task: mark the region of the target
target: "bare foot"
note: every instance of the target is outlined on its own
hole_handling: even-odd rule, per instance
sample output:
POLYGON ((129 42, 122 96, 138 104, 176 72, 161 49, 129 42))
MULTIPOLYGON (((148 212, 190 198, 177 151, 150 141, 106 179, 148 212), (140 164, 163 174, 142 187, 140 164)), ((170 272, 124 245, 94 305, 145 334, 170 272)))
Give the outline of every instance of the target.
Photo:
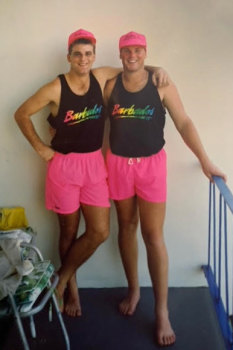
POLYGON ((157 315, 156 320, 156 340, 159 346, 169 346, 174 344, 176 339, 175 333, 174 332, 171 326, 167 312, 164 313, 160 315, 157 315))
POLYGON ((119 309, 121 314, 128 316, 132 316, 135 311, 140 298, 140 291, 138 290, 134 291, 129 291, 127 297, 122 300, 119 304, 119 309))
POLYGON ((71 278, 71 279, 68 283, 65 295, 65 302, 64 309, 67 315, 73 317, 78 317, 82 315, 80 301, 78 289, 75 278, 71 278))
POLYGON ((75 317, 79 317, 82 315, 80 301, 78 292, 78 290, 76 295, 70 293, 70 290, 68 290, 66 295, 64 308, 65 312, 68 316, 75 317))

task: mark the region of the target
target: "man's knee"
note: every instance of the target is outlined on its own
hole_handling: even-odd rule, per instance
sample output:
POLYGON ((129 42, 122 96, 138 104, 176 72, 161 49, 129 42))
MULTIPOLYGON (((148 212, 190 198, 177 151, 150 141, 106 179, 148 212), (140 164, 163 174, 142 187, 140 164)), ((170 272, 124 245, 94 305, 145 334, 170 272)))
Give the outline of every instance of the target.
POLYGON ((119 234, 122 235, 127 235, 136 233, 138 224, 138 219, 136 218, 131 219, 133 220, 119 220, 119 234))
POLYGON ((107 228, 100 230, 98 234, 100 241, 102 244, 109 236, 109 229, 107 228))
POLYGON ((97 228, 92 228, 88 230, 87 230, 86 234, 94 245, 99 245, 105 241, 109 236, 109 229, 107 228, 103 228, 95 229, 97 228))
POLYGON ((163 232, 162 230, 153 230, 152 232, 148 232, 142 231, 142 233, 143 239, 147 247, 151 246, 158 247, 158 248, 164 245, 164 241, 163 232))

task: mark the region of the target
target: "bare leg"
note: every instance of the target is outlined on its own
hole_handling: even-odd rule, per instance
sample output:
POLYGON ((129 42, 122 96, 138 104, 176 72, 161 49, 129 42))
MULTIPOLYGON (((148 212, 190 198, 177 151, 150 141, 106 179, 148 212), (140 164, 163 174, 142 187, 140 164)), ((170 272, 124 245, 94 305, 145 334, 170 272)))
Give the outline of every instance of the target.
POLYGON ((104 208, 85 205, 82 205, 82 210, 84 217, 86 225, 86 229, 85 233, 76 239, 70 248, 68 254, 67 254, 61 267, 58 272, 59 274, 59 282, 57 286, 57 294, 59 298, 63 297, 67 282, 68 282, 74 273, 76 269, 80 267, 95 251, 100 244, 106 240, 109 234, 109 208, 104 208))
POLYGON ((149 270, 154 291, 155 301, 156 332, 156 337, 157 341, 160 346, 167 346, 173 344, 175 341, 175 334, 171 326, 168 313, 167 298, 168 300, 168 259, 167 252, 163 236, 163 226, 165 215, 165 203, 151 203, 138 198, 141 226, 143 238, 146 246, 149 270))
POLYGON ((128 199, 114 202, 116 206, 118 216, 119 230, 118 242, 122 261, 128 283, 128 293, 125 299, 120 302, 119 307, 120 312, 124 315, 132 315, 134 312, 140 298, 140 291, 138 279, 138 271, 137 267, 138 257, 137 231, 138 219, 138 214, 137 201, 136 196, 128 199))
POLYGON ((72 317, 78 317, 82 315, 81 306, 76 278, 76 274, 73 274, 73 275, 69 281, 68 280, 64 301, 64 309, 66 313, 66 314, 72 317))
MULTIPOLYGON (((76 239, 78 227, 80 219, 80 210, 73 213, 66 215, 62 214, 58 214, 60 230, 59 248, 61 261, 63 263, 66 255, 71 246, 76 239)), ((74 273, 70 280, 67 282, 66 295, 64 305, 64 309, 66 313, 70 316, 76 317, 77 316, 81 316, 81 308, 76 280, 76 273, 74 273)))

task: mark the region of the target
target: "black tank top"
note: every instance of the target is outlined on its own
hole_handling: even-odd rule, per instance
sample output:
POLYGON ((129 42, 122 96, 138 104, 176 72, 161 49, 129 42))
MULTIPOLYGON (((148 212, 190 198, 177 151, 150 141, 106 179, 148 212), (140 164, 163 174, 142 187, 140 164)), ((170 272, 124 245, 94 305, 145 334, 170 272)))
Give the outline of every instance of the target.
POLYGON ((122 74, 118 75, 116 82, 109 100, 108 111, 111 126, 110 133, 110 146, 112 153, 126 157, 142 157, 149 156, 158 152, 162 149, 165 143, 163 130, 165 123, 165 110, 160 99, 158 92, 152 81, 152 73, 149 72, 148 82, 144 88, 137 92, 128 92, 124 87, 122 81, 122 74))
POLYGON ((61 82, 61 95, 59 108, 57 116, 53 117, 50 113, 48 121, 52 127, 56 129, 56 133, 51 142, 51 147, 57 152, 65 154, 72 152, 79 153, 93 152, 101 148, 103 139, 104 123, 105 119, 104 116, 102 92, 98 82, 92 73, 90 73, 90 86, 88 91, 83 97, 72 92, 66 80, 64 75, 58 75, 61 82))

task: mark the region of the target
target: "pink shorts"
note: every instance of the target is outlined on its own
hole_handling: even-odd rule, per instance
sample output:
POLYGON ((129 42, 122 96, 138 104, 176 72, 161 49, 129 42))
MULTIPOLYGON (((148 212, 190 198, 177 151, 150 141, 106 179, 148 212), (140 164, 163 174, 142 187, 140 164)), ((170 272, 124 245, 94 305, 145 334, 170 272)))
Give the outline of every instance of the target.
POLYGON ((88 153, 71 153, 67 154, 55 153, 54 157, 48 164, 46 180, 46 208, 62 214, 67 214, 75 212, 79 208, 81 203, 94 206, 105 207, 110 207, 109 198, 109 194, 107 182, 107 173, 103 156, 101 150, 88 153))
POLYGON ((148 157, 134 158, 128 158, 119 156, 112 154, 110 150, 108 150, 106 159, 107 163, 110 198, 114 200, 123 200, 137 195, 144 200, 157 203, 166 202, 167 189, 166 182, 167 173, 166 160, 166 151, 163 149, 156 154, 148 157))

